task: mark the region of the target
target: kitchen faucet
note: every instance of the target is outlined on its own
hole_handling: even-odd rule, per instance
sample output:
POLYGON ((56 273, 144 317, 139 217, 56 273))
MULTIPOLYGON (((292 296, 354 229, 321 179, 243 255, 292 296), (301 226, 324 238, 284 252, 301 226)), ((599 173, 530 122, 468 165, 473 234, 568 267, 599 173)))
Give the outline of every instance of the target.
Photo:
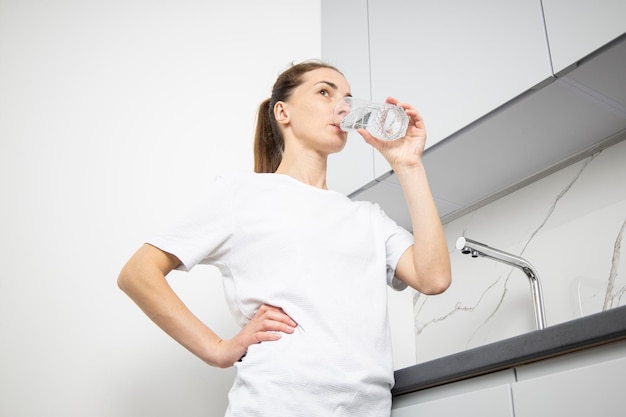
POLYGON ((538 275, 535 269, 529 262, 522 258, 502 251, 488 246, 484 244, 467 238, 462 236, 456 241, 456 247, 462 254, 470 254, 474 258, 480 256, 493 259, 508 265, 516 267, 522 270, 529 279, 531 287, 535 313, 536 326, 538 330, 544 329, 546 324, 542 293, 538 275))

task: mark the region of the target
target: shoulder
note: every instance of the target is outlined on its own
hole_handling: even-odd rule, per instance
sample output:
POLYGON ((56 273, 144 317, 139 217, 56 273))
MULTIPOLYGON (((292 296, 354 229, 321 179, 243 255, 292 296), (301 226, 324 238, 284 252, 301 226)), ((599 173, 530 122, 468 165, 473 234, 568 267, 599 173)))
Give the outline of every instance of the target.
POLYGON ((278 177, 270 174, 264 174, 247 171, 236 171, 221 174, 215 177, 211 183, 207 186, 206 194, 213 198, 222 198, 232 203, 238 204, 244 201, 273 198, 280 197, 281 194, 289 194, 284 190, 285 186, 278 177))
POLYGON ((365 200, 350 200, 350 203, 360 210, 368 211, 371 215, 378 216, 385 216, 384 212, 378 203, 373 202, 365 200))
POLYGON ((262 173, 258 173, 250 171, 234 171, 218 175, 215 178, 215 182, 232 185, 239 185, 243 186, 248 185, 255 185, 270 184, 277 181, 279 177, 275 175, 262 173))
POLYGON ((213 182, 217 184, 229 184, 244 183, 252 180, 256 174, 252 172, 246 171, 234 171, 230 172, 224 173, 219 174, 214 177, 213 182))
POLYGON ((205 188, 205 192, 213 196, 216 193, 226 196, 232 196, 255 189, 258 182, 258 174, 247 171, 233 171, 235 172, 222 173, 217 175, 210 180, 205 188))

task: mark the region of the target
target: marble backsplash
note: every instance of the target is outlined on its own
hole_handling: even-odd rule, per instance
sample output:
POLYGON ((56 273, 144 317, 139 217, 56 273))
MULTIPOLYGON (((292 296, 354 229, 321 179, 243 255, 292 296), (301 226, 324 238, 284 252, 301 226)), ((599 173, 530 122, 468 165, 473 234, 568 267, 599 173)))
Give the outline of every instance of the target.
POLYGON ((556 324, 626 304, 626 261, 621 262, 620 257, 626 223, 626 140, 614 145, 444 225, 452 261, 453 283, 444 294, 429 297, 414 292, 416 359, 419 363, 535 330, 536 326, 529 280, 521 270, 483 257, 474 258, 460 253, 455 246, 458 237, 463 236, 526 259, 536 268, 542 286, 547 326, 556 324))

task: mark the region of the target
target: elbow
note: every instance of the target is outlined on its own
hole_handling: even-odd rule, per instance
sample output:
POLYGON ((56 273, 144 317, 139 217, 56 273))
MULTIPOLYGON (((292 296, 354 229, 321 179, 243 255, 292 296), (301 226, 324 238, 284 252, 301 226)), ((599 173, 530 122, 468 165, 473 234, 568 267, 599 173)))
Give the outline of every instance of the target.
POLYGON ((119 289, 125 293, 129 293, 130 287, 132 281, 127 267, 125 266, 121 271, 118 276, 117 279, 117 285, 119 289))
POLYGON ((450 277, 443 277, 436 280, 426 287, 423 291, 419 291, 426 295, 436 295, 441 294, 447 290, 451 284, 451 280, 450 277))
POLYGON ((409 275, 398 275, 398 277, 414 289, 425 295, 437 295, 446 291, 451 286, 451 266, 449 262, 438 262, 427 265, 421 265, 415 264, 409 275))
POLYGON ((117 278, 117 284, 118 288, 129 296, 136 291, 139 286, 141 286, 141 275, 140 271, 135 264, 132 258, 122 269, 119 274, 117 278))
POLYGON ((421 287, 418 291, 425 295, 436 295, 441 294, 449 288, 451 284, 451 275, 450 271, 441 271, 443 272, 435 273, 431 274, 429 279, 421 287))
POLYGON ((139 249, 127 262, 123 267, 118 276, 117 280, 117 284, 120 289, 132 298, 134 298, 158 284, 158 282, 164 280, 166 274, 176 267, 181 262, 175 256, 167 254, 151 246, 146 244, 139 249))
POLYGON ((429 271, 424 271, 424 276, 429 278, 425 282, 424 295, 436 295, 441 294, 447 290, 450 286, 452 281, 452 272, 449 257, 445 260, 432 265, 429 271))
POLYGON ((440 283, 432 284, 421 290, 420 292, 425 295, 438 295, 444 293, 450 286, 450 282, 448 281, 449 282, 444 282, 440 283))

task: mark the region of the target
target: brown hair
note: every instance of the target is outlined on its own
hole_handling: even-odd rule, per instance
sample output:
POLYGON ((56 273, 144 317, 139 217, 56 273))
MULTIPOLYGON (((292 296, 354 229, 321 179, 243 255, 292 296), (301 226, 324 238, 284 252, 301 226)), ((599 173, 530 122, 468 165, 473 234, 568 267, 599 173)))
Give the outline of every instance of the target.
POLYGON ((304 74, 317 69, 324 68, 328 68, 339 72, 336 68, 320 61, 307 61, 305 62, 293 65, 279 75, 273 86, 271 97, 265 100, 260 104, 257 116, 257 122, 254 141, 254 170, 258 173, 271 173, 275 172, 281 162, 284 149, 284 139, 276 121, 274 114, 274 107, 277 102, 288 100, 295 88, 302 84, 304 74))

